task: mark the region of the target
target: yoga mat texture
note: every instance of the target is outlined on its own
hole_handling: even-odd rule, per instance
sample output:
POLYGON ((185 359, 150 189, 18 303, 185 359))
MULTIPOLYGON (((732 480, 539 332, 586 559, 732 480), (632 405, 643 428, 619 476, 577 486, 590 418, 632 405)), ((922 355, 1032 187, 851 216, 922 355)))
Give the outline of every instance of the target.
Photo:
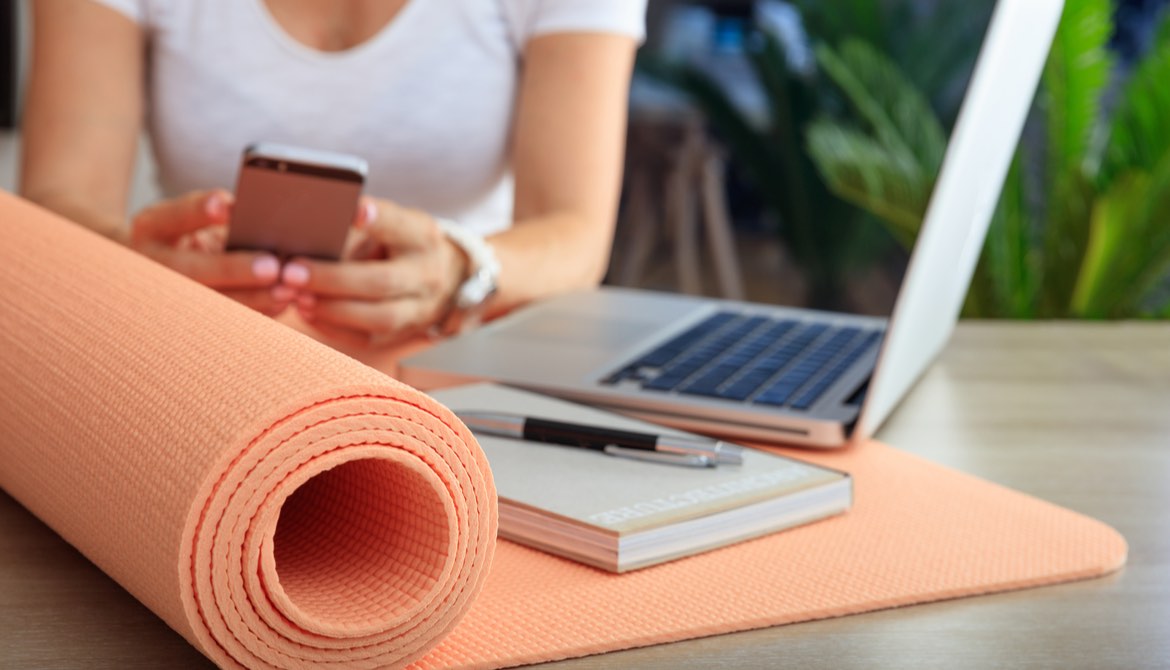
MULTIPOLYGON (((856 506, 843 516, 645 570, 617 576, 503 541, 492 551, 496 510, 489 472, 470 436, 444 409, 387 378, 130 253, 0 193, 0 484, 221 666, 390 667, 411 661, 419 668, 497 668, 1103 575, 1125 563, 1126 541, 1101 522, 873 442, 834 452, 781 451, 852 473, 856 506)), ((365 360, 391 370, 393 355, 374 352, 365 360)))
POLYGON ((381 667, 401 665, 421 655, 452 629, 481 588, 495 548, 496 502, 490 471, 479 445, 454 415, 429 397, 81 228, 0 193, 0 485, 221 667, 381 667))

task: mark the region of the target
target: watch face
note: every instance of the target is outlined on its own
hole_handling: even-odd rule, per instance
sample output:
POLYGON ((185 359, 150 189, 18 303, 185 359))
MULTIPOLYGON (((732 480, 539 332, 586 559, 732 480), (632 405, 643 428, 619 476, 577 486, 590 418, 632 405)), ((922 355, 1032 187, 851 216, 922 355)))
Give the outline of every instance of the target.
POLYGON ((482 269, 477 271, 467 279, 459 289, 456 302, 459 309, 466 311, 481 305, 496 292, 496 284, 493 276, 487 271, 482 269))

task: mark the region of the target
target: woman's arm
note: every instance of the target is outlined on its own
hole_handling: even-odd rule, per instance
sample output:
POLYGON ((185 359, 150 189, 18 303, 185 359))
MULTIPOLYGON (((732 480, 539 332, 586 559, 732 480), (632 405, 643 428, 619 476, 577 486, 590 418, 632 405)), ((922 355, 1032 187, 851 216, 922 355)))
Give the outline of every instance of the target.
MULTIPOLYGON (((629 81, 636 47, 633 38, 593 33, 565 33, 536 37, 525 50, 511 153, 515 182, 514 227, 489 239, 502 265, 498 292, 489 308, 496 314, 541 297, 597 284, 604 276, 613 235, 620 188, 629 81)), ((284 267, 283 283, 299 291, 298 304, 302 317, 332 337, 354 342, 389 343, 433 326, 446 315, 453 296, 467 273, 467 259, 440 232, 431 215, 383 201, 371 202, 370 213, 362 222, 371 241, 382 248, 381 260, 360 260, 338 264, 299 259, 284 267)))
POLYGON ((133 228, 127 226, 127 204, 138 140, 144 115, 146 38, 141 27, 114 10, 89 0, 36 0, 33 4, 34 33, 33 56, 23 120, 23 159, 20 192, 23 196, 78 223, 128 246, 263 313, 276 314, 286 309, 292 297, 274 289, 279 276, 279 262, 269 254, 236 252, 224 254, 215 244, 223 235, 207 234, 222 230, 230 216, 232 194, 222 189, 196 192, 156 203, 135 215, 133 228))
POLYGON ((32 3, 34 29, 31 67, 22 123, 23 158, 20 191, 26 198, 113 239, 128 240, 126 208, 136 148, 143 117, 144 38, 141 29, 129 19, 98 3, 69 0, 38 0, 32 3))
POLYGON ((621 182, 630 76, 636 47, 632 38, 598 34, 556 34, 534 38, 526 48, 514 134, 512 158, 516 185, 514 227, 490 239, 502 264, 500 291, 492 309, 498 312, 546 295, 599 284, 606 270, 613 236, 621 182))

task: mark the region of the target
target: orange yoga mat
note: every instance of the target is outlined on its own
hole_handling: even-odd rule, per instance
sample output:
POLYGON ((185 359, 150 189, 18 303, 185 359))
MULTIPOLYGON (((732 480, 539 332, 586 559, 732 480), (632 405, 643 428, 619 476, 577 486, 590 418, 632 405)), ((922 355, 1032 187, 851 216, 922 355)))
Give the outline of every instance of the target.
POLYGON ((482 587, 496 545, 496 495, 486 459, 471 434, 450 412, 427 396, 87 231, 0 193, 0 485, 221 667, 394 667, 416 659, 451 631, 482 587))
MULTIPOLYGON (((1099 576, 1124 564, 1126 542, 1098 521, 875 443, 833 453, 790 452, 853 474, 856 506, 843 516, 646 570, 617 576, 505 542, 499 543, 489 570, 495 515, 489 474, 466 432, 441 408, 385 377, 189 282, 12 198, 0 195, 0 432, 0 484, 214 660, 228 668, 238 663, 367 667, 404 662, 437 642, 415 665, 421 668, 498 668, 910 604, 1099 576), (309 479, 332 464, 294 466, 353 455, 349 463, 309 479)), ((367 360, 390 367, 391 359, 378 353, 367 360)))

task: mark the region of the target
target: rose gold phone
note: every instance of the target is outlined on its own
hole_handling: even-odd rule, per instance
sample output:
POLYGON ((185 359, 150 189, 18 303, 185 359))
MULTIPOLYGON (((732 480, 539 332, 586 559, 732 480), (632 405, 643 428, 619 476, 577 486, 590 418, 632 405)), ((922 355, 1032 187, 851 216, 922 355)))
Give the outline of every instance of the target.
POLYGON ((368 170, 366 160, 346 154, 267 143, 258 143, 245 148, 237 182, 236 196, 227 239, 227 250, 258 250, 269 251, 283 258, 298 256, 335 260, 341 257, 349 229, 354 220, 368 170))

